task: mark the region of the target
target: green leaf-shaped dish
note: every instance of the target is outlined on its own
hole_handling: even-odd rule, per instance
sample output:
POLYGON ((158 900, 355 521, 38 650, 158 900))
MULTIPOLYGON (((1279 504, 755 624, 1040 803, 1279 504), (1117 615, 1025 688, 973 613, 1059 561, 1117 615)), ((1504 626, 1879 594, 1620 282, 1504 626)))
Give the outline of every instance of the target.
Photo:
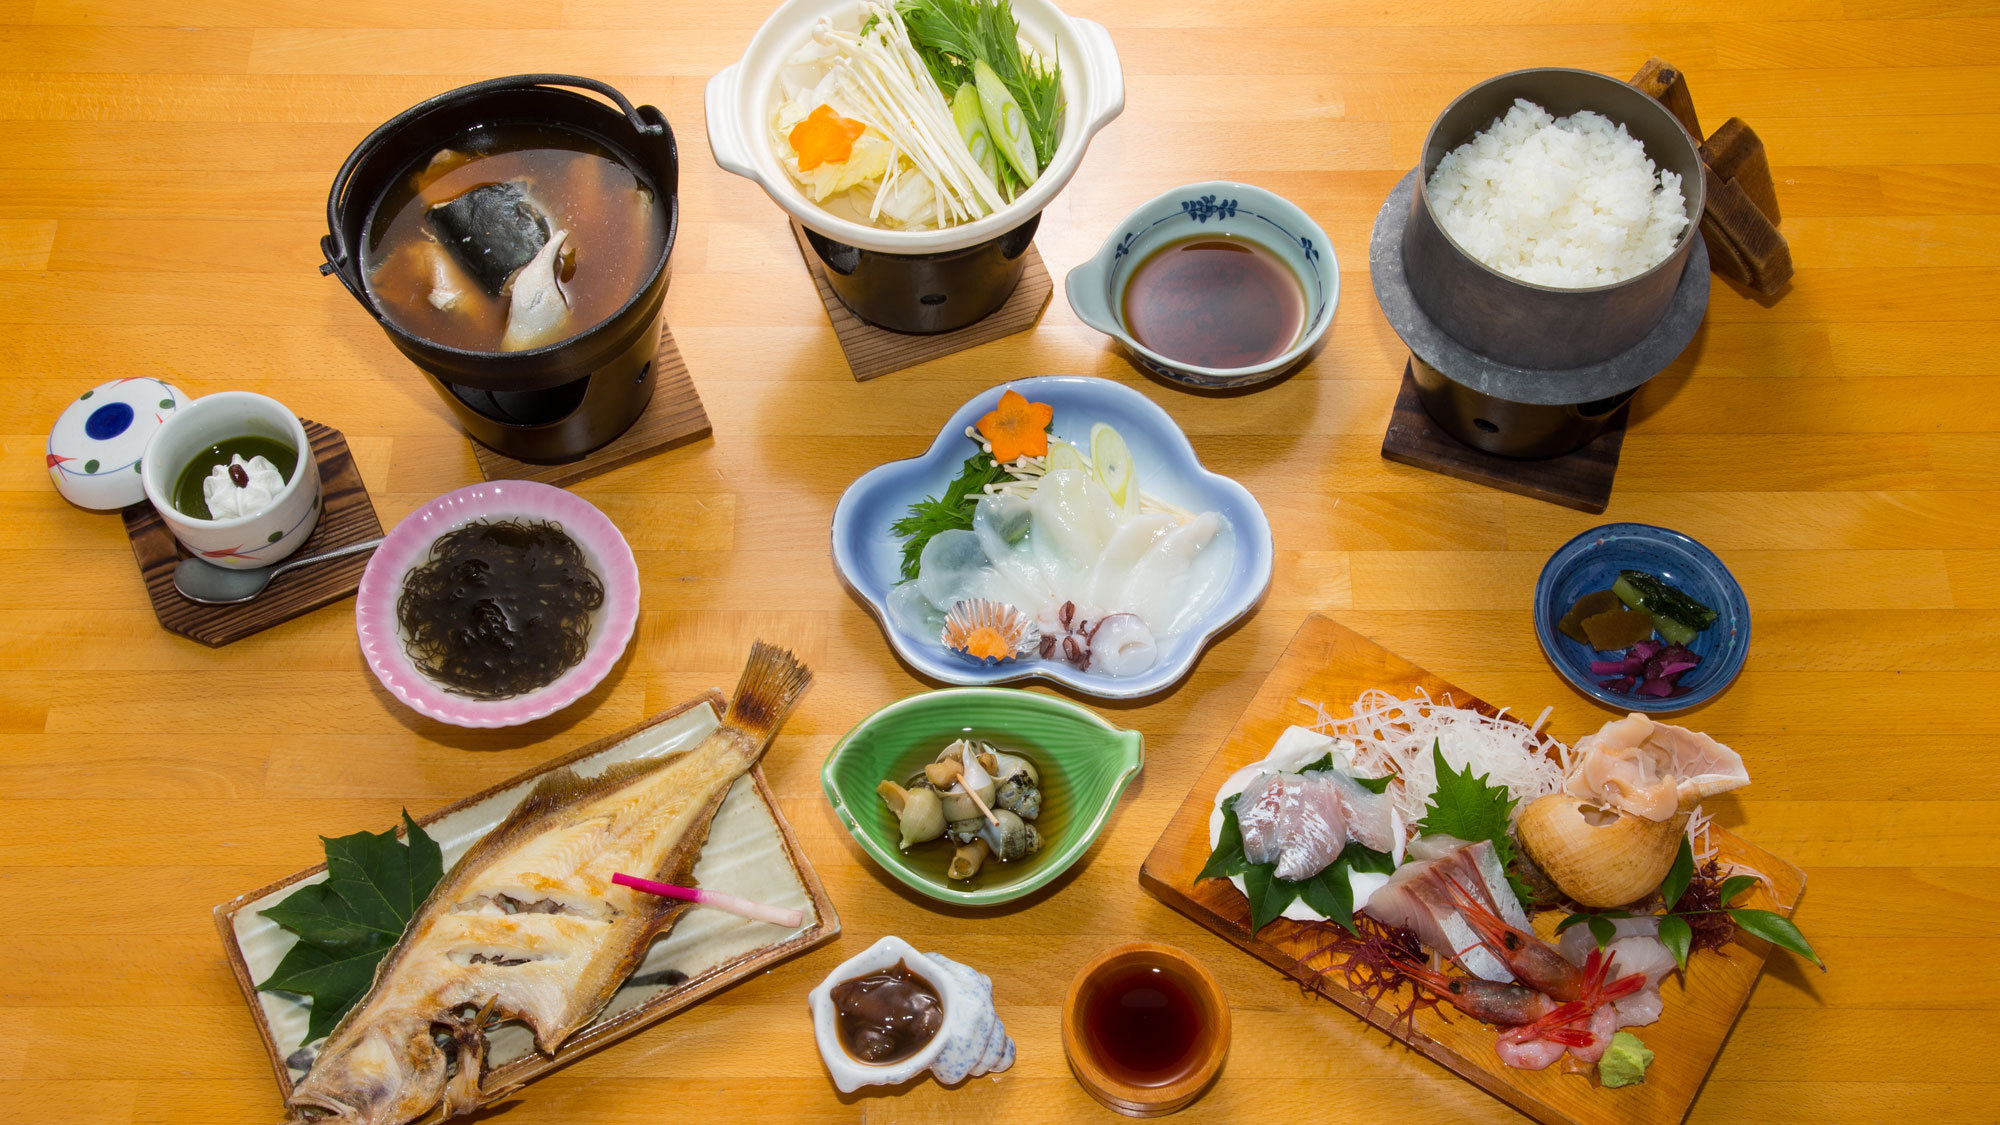
POLYGON ((872 714, 847 733, 827 756, 821 772, 823 790, 845 828, 877 863, 908 886, 940 901, 979 906, 1007 903, 1040 889, 1070 867, 1094 842, 1124 790, 1143 765, 1143 737, 1137 732, 1117 728, 1082 706, 1054 697, 1006 687, 936 690, 907 697, 872 714), (902 782, 959 737, 981 738, 1033 759, 1042 775, 1043 809, 1036 823, 1045 840, 1040 852, 1005 865, 991 860, 974 881, 949 881, 944 874, 953 848, 943 839, 899 851, 897 822, 875 790, 885 778, 902 782))

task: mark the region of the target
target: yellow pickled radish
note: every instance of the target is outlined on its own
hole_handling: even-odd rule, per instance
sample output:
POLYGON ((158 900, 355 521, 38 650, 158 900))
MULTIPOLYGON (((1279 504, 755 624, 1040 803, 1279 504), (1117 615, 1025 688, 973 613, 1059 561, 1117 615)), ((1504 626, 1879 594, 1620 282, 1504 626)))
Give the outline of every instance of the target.
POLYGON ((1046 469, 1051 472, 1061 469, 1089 470, 1089 466, 1075 447, 1059 439, 1051 439, 1046 460, 1046 469))
POLYGON ((1122 436, 1111 425, 1099 422, 1093 425, 1090 436, 1091 459, 1098 477, 1104 485, 1115 503, 1129 511, 1137 511, 1139 495, 1132 457, 1122 436))

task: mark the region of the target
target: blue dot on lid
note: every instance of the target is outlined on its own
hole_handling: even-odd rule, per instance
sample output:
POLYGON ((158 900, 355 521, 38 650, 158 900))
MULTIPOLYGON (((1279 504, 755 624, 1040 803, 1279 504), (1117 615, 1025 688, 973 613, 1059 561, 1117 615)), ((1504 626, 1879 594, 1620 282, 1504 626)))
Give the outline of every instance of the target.
POLYGON ((85 432, 90 439, 101 441, 110 440, 125 432, 130 426, 134 418, 134 410, 129 404, 122 402, 109 402, 93 411, 85 422, 85 432))

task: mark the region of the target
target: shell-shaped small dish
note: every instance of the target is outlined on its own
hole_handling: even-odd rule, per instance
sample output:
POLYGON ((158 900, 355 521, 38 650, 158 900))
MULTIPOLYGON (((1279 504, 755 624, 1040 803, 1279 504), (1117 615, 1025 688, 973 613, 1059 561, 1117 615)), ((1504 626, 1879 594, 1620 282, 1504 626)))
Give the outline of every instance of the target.
POLYGON ((822 788, 842 825, 873 860, 902 883, 931 898, 967 906, 997 905, 1019 899, 1050 883, 1082 857, 1099 835, 1127 785, 1144 765, 1143 737, 1139 732, 1117 728, 1081 705, 1045 694, 1000 688, 962 688, 917 693, 882 708, 849 730, 828 755, 821 770, 822 788), (952 880, 946 874, 953 850, 944 840, 899 849, 900 824, 876 790, 883 780, 904 781, 961 737, 990 741, 1004 751, 1028 758, 1037 768, 1042 799, 1035 825, 1044 842, 1037 853, 1009 863, 989 862, 972 881, 952 880))
POLYGON ((930 1070, 941 1084, 949 1086, 971 1077, 1009 1069, 1015 1059, 1015 1046, 996 1013, 991 977, 937 953, 922 953, 898 936, 886 936, 863 952, 839 965, 807 996, 818 1049, 837 1087, 845 1094, 873 1085, 896 1085, 930 1070), (893 967, 899 962, 937 992, 943 1012, 942 1025, 930 1041, 909 1057, 886 1065, 854 1058, 841 1044, 832 989, 842 982, 893 967))
POLYGON ((947 649, 976 664, 990 666, 1029 655, 1038 649, 1041 634, 1034 622, 1017 607, 988 599, 967 599, 954 605, 947 615, 941 635, 941 642, 947 649))
POLYGON ((972 398, 948 419, 930 448, 918 458, 886 463, 862 475, 844 492, 836 508, 831 529, 834 558, 841 577, 870 606, 895 652, 922 676, 957 685, 988 685, 1041 677, 1098 699, 1142 698, 1170 687, 1189 674, 1206 645, 1223 630, 1252 611, 1271 582, 1274 552, 1269 522, 1257 500, 1240 483, 1204 468, 1183 431, 1163 409, 1139 391, 1107 379, 1079 376, 1040 376, 998 385, 972 398), (967 660, 944 646, 935 632, 923 636, 898 626, 889 610, 890 593, 900 583, 902 541, 890 529, 913 503, 941 493, 976 447, 964 436, 967 428, 995 409, 1007 389, 1054 407, 1053 436, 1086 449, 1093 423, 1108 423, 1123 437, 1146 491, 1192 512, 1217 511, 1227 519, 1235 537, 1235 566, 1220 594, 1200 621, 1159 644, 1156 662, 1142 674, 1115 676, 1037 655, 990 664, 967 660))
POLYGON ((545 717, 574 703, 604 679, 632 640, 638 616, 640 586, 636 562, 628 544, 610 519, 588 502, 563 489, 531 481, 499 480, 468 486, 436 498, 400 521, 370 558, 355 597, 356 624, 363 656, 381 683, 402 702, 425 715, 457 726, 488 728, 512 726, 545 717), (588 646, 581 660, 544 687, 506 700, 478 700, 449 692, 416 669, 406 652, 395 608, 407 574, 427 558, 433 543, 444 533, 474 520, 553 520, 579 545, 604 587, 604 600, 593 621, 588 646))

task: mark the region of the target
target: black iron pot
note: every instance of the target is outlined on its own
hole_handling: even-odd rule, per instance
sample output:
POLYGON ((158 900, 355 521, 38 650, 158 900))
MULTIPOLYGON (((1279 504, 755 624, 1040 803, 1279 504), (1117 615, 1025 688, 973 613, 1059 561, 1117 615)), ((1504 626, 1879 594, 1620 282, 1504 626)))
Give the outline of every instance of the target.
POLYGON ((1039 225, 1039 212, 1020 225, 993 239, 957 250, 923 254, 896 254, 860 248, 835 241, 805 226, 806 240, 824 265, 828 282, 841 303, 864 321, 894 331, 912 334, 938 334, 963 328, 998 310, 1011 297, 1023 274, 1026 252, 1039 225))
POLYGON ((651 376, 678 217, 678 159, 672 129, 658 108, 632 105, 618 90, 592 79, 558 74, 528 74, 482 81, 441 94, 395 116, 364 139, 342 166, 329 193, 321 272, 335 274, 403 352, 427 375, 468 433, 485 445, 520 460, 547 462, 573 461, 615 439, 635 422, 650 400, 655 382, 651 376), (547 347, 522 352, 484 352, 456 348, 409 334, 383 315, 365 286, 360 258, 370 223, 391 185, 454 138, 476 126, 523 121, 558 126, 584 134, 614 154, 651 189, 664 214, 662 251, 639 289, 613 316, 592 328, 547 347), (591 91, 615 103, 614 107, 561 86, 591 91))

